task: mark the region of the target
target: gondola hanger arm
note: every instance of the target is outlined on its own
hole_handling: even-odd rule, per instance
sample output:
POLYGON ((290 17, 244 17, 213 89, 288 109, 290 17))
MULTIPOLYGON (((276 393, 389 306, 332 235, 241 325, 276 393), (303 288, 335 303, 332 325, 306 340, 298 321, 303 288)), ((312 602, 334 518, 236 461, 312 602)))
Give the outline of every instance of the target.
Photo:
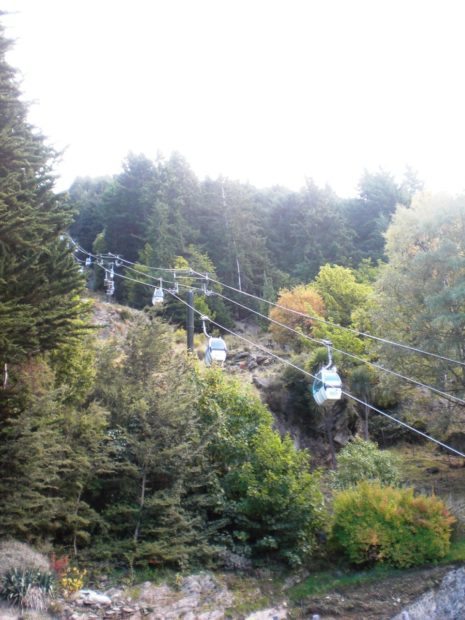
POLYGON ((208 316, 204 315, 201 316, 201 317, 203 332, 205 336, 209 339, 211 337, 208 333, 206 327, 206 321, 208 321, 210 320, 208 316))

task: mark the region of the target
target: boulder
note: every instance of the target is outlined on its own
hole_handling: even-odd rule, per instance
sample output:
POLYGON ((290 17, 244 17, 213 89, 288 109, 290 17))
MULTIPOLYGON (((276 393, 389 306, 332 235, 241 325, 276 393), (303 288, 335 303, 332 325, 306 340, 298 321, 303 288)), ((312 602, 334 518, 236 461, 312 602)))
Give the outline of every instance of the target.
POLYGON ((112 601, 110 597, 102 593, 93 590, 87 589, 83 589, 77 592, 77 598, 82 601, 86 605, 93 605, 110 606, 112 601))

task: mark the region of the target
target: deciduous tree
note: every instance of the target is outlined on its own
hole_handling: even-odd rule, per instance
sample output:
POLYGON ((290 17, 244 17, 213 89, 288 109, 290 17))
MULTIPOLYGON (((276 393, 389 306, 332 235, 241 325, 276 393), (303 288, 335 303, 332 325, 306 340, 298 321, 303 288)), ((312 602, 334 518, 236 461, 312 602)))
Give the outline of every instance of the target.
MULTIPOLYGON (((465 360, 465 342, 463 337, 465 328, 465 223, 465 196, 452 197, 445 195, 420 194, 414 199, 410 208, 399 207, 387 232, 387 247, 388 264, 382 271, 376 286, 379 294, 377 307, 373 311, 373 323, 380 336, 460 361, 465 360)), ((434 384, 448 392, 462 394, 465 388, 465 375, 463 367, 421 355, 413 351, 385 345, 382 349, 382 355, 392 366, 408 371, 409 375, 434 384)))
MULTIPOLYGON (((303 333, 308 335, 312 333, 315 321, 310 317, 323 317, 325 313, 325 307, 323 299, 313 286, 309 285, 299 285, 291 290, 285 289, 281 291, 276 302, 280 307, 274 307, 270 312, 270 318, 303 333), (290 312, 285 309, 289 309, 295 312, 290 312)), ((281 343, 299 343, 299 337, 278 324, 270 323, 270 330, 275 340, 281 343)))

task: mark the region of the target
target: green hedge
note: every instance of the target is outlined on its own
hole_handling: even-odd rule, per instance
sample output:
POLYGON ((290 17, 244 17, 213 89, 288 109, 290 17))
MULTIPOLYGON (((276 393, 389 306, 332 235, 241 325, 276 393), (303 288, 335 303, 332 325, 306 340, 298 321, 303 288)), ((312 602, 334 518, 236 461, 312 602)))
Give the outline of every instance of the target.
POLYGON ((333 541, 347 555, 351 562, 358 564, 373 562, 382 562, 399 567, 405 567, 422 564, 442 558, 449 551, 451 527, 455 520, 450 514, 441 500, 435 497, 414 496, 413 489, 403 489, 381 486, 377 483, 361 482, 355 487, 338 493, 334 499, 334 518, 332 532, 333 541))

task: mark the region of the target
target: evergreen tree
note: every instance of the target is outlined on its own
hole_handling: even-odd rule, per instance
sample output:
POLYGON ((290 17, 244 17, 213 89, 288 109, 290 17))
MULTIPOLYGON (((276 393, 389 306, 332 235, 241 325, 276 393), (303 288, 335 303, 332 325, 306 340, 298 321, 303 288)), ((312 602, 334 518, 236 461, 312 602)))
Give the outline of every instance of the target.
POLYGON ((94 179, 86 177, 87 178, 77 178, 68 191, 70 207, 76 212, 74 221, 69 229, 72 237, 87 251, 92 252, 93 244, 98 234, 102 232, 104 228, 105 222, 103 211, 103 197, 105 192, 111 185, 111 179, 106 177, 94 179))
POLYGON ((147 240, 153 246, 153 266, 171 266, 176 255, 184 255, 187 246, 191 243, 196 243, 199 237, 199 224, 196 218, 199 199, 199 182, 185 160, 180 154, 174 153, 168 161, 159 164, 159 183, 156 189, 157 200, 151 215, 147 240))
POLYGON ((415 187, 411 174, 406 175, 405 185, 399 186, 392 175, 380 169, 380 172, 373 173, 365 172, 359 183, 359 198, 349 200, 345 202, 344 209, 347 220, 354 233, 354 241, 353 258, 356 264, 363 259, 368 258, 375 262, 384 258, 384 234, 389 225, 397 204, 409 204, 415 187))
MULTIPOLYGON (((263 273, 271 270, 271 262, 265 240, 262 220, 260 216, 260 207, 255 190, 251 186, 229 181, 216 181, 206 180, 202 186, 202 198, 205 211, 201 228, 204 251, 209 255, 215 266, 220 280, 229 285, 256 295, 260 295, 263 287, 263 273)), ((230 291, 227 295, 243 302, 243 297, 230 291)), ((249 299, 248 304, 254 306, 254 302, 249 299)), ((236 306, 235 313, 242 313, 236 306)))
POLYGON ((118 539, 118 548, 112 552, 132 562, 184 566, 193 559, 209 552, 209 529, 206 517, 208 505, 217 502, 205 465, 204 452, 205 439, 201 436, 194 409, 195 397, 193 382, 188 380, 190 372, 185 361, 172 356, 172 342, 167 328, 158 320, 141 319, 130 331, 120 350, 112 342, 105 352, 100 363, 97 395, 111 412, 110 427, 114 456, 117 466, 114 473, 100 478, 99 491, 93 501, 106 521, 108 534, 105 539, 111 550, 111 540, 118 539))
POLYGON ((83 309, 78 296, 83 282, 73 258, 73 249, 58 236, 65 231, 71 219, 71 214, 62 197, 53 193, 54 178, 52 170, 56 155, 46 144, 43 137, 27 121, 27 108, 21 100, 14 70, 6 62, 5 57, 9 44, 1 29, 0 34, 0 349, 1 365, 18 361, 28 355, 51 349, 74 336, 79 328, 79 319, 83 309))
POLYGON ((301 282, 307 283, 315 277, 321 265, 329 262, 348 265, 352 251, 352 233, 345 220, 335 195, 330 189, 320 190, 312 181, 308 181, 306 186, 300 193, 279 193, 272 206, 267 227, 268 233, 268 245, 272 256, 276 258, 278 268, 290 274, 301 282))
POLYGON ((19 394, 15 401, 15 414, 2 421, 0 428, 0 466, 3 473, 0 479, 0 509, 2 516, 0 527, 0 535, 35 541, 49 540, 61 544, 71 545, 76 553, 79 547, 88 543, 93 529, 101 522, 99 516, 85 500, 85 495, 92 480, 99 471, 111 469, 105 445, 106 414, 96 403, 79 409, 69 403, 67 390, 53 390, 54 374, 44 360, 37 357, 18 371, 16 387, 19 394))
POLYGON ((154 202, 153 191, 153 184, 157 178, 156 166, 144 155, 129 154, 123 165, 123 172, 116 177, 114 183, 104 195, 103 211, 105 220, 105 249, 116 254, 121 254, 125 259, 133 262, 137 261, 139 254, 145 243, 147 222, 154 202))

